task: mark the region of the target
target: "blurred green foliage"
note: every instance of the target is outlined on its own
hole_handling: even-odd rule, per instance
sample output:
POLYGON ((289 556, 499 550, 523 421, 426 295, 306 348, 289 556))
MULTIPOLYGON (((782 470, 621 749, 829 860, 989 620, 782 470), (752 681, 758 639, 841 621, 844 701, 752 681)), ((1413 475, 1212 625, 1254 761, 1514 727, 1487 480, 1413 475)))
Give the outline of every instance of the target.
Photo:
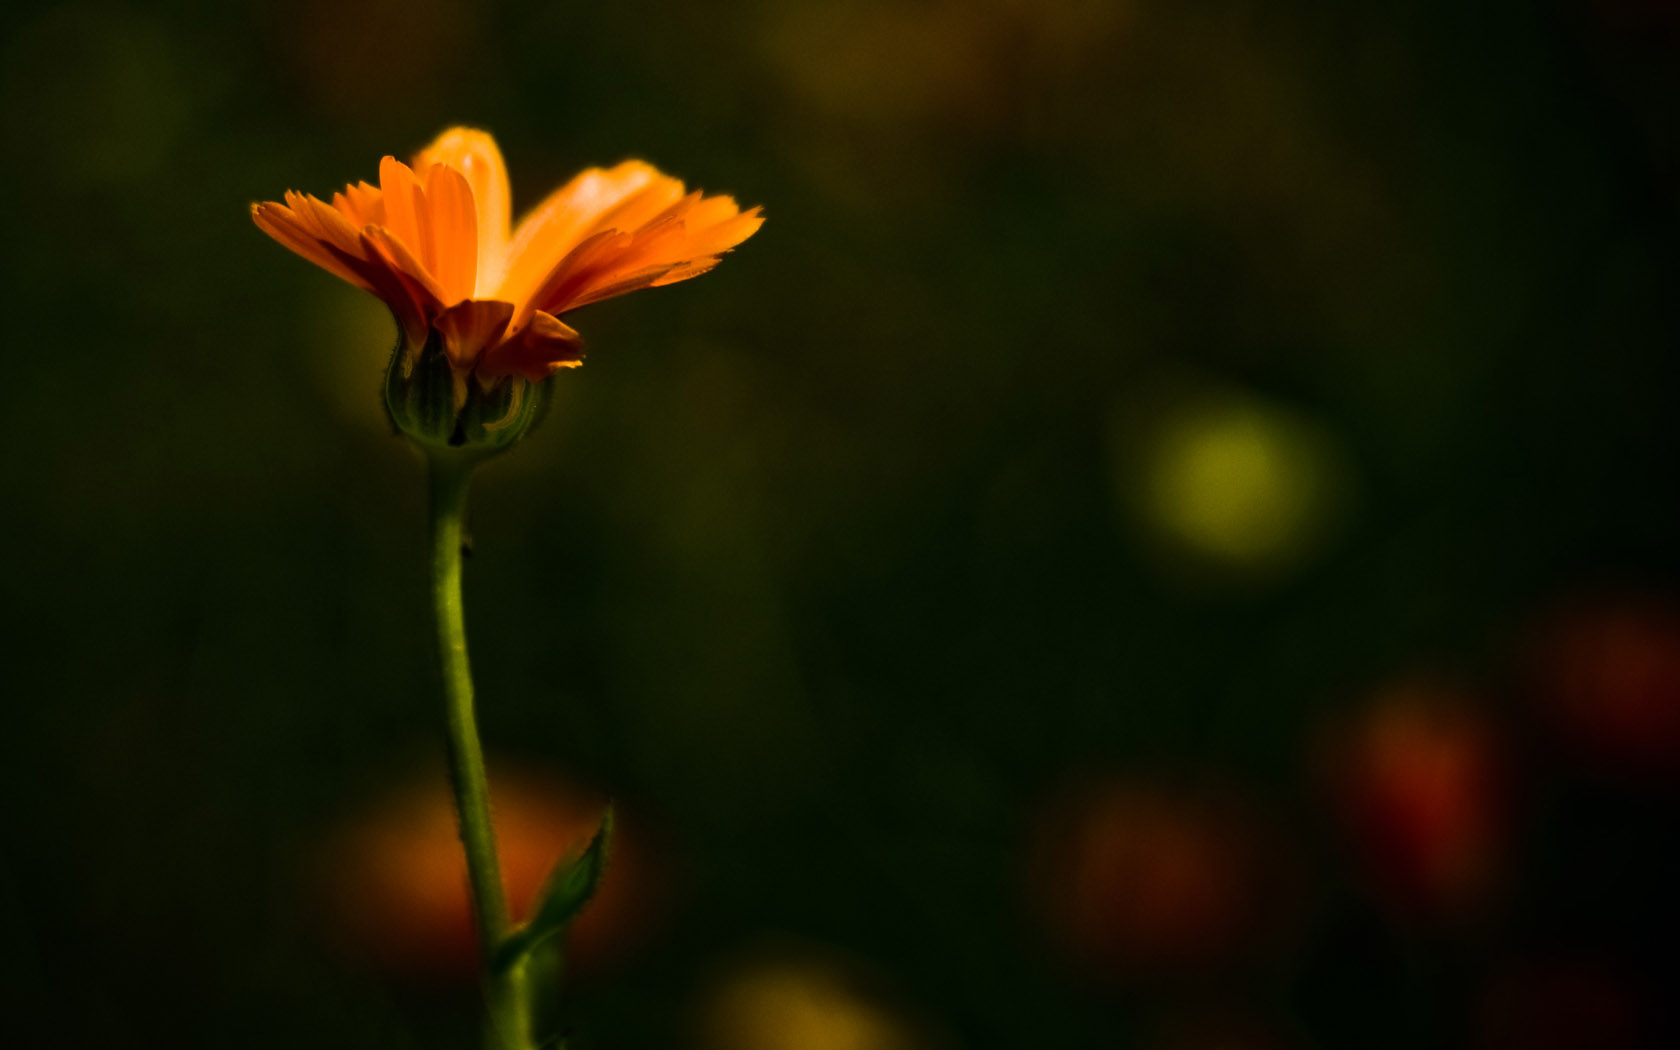
POLYGON ((416 992, 346 964, 312 927, 310 851, 345 809, 441 740, 425 612, 422 470, 378 416, 379 372, 393 332, 379 307, 283 251, 250 225, 245 206, 290 188, 324 194, 457 122, 491 128, 509 159, 518 209, 579 168, 632 156, 768 212, 765 229, 706 279, 589 308, 570 318, 592 344, 586 368, 560 376, 548 422, 475 484, 467 601, 485 740, 493 752, 582 776, 647 815, 676 900, 639 954, 572 991, 578 1048, 683 1046, 713 972, 769 935, 859 958, 941 1042, 973 1048, 1149 1045, 1172 1016, 1252 1015, 1286 1046, 1471 1046, 1490 984, 1511 960, 1559 949, 1612 959, 1638 996, 1674 976, 1655 944, 1675 933, 1672 789, 1591 784, 1542 748, 1529 768, 1516 874, 1470 930, 1390 923, 1359 886, 1311 763, 1316 728, 1398 674, 1448 673, 1505 713, 1518 751, 1537 732, 1509 672, 1529 625, 1560 597, 1609 582, 1664 594, 1675 585, 1676 180, 1680 127, 1670 106, 1677 24, 1662 5, 1590 0, 1341 4, 1066 0, 469 4, 462 0, 86 1, 0 14, 4 184, 7 712, 0 920, 7 1019, 52 1018, 62 1046, 461 1047, 474 1039, 474 992, 416 992), (1245 967, 1164 987, 1080 970, 1034 925, 1030 853, 1047 805, 1072 778, 1106 774, 1219 784, 1277 815, 1302 860, 1306 902, 1287 945, 1245 967), (1212 460, 1167 435, 1209 403, 1260 406, 1215 430, 1212 460), (1193 477, 1160 480, 1186 454, 1193 477))

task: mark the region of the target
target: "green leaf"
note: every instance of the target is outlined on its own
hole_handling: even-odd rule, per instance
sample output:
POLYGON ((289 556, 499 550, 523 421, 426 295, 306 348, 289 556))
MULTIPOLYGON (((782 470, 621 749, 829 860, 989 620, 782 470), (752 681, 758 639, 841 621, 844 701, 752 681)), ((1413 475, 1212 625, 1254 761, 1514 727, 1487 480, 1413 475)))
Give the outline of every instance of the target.
POLYGON ((509 934, 497 950, 492 964, 498 973, 505 972, 539 944, 564 930, 588 902, 596 891, 605 868, 614 824, 614 812, 609 804, 598 830, 588 846, 580 854, 561 861, 551 873, 530 920, 509 934))

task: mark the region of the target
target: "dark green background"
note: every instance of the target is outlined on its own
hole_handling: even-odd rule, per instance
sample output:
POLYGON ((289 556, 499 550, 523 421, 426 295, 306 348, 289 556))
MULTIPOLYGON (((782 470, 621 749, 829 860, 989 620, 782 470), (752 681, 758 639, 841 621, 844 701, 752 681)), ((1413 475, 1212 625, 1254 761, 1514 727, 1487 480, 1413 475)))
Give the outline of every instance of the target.
POLYGON ((493 751, 602 784, 649 815, 680 901, 634 958, 573 993, 578 1048, 680 1046, 706 973, 773 934, 858 957, 957 1046, 1042 1049, 1129 1046, 1163 1015, 1238 1004, 1300 1046, 1468 1046, 1480 991, 1504 960, 1556 948, 1612 959, 1639 996, 1673 984, 1672 790, 1599 786, 1543 756, 1529 765, 1506 905, 1473 935, 1394 928, 1356 886, 1306 758, 1314 726, 1394 676, 1440 668, 1497 698, 1523 627, 1557 597, 1608 582, 1663 594, 1675 579, 1677 211, 1676 18, 1654 0, 1465 3, 807 3, 474 5, 455 0, 21 5, 3 16, 5 680, 0 929, 5 1023, 49 1022, 60 1035, 10 1046, 471 1046, 473 999, 412 994, 342 965, 307 923, 296 856, 385 770, 441 745, 425 610, 422 470, 376 414, 387 319, 252 227, 246 205, 292 188, 323 194, 458 121, 492 129, 508 158, 519 208, 581 167, 639 155, 692 183, 765 205, 769 224, 704 280, 592 307, 571 319, 592 343, 587 367, 558 377, 554 414, 527 444, 478 479, 467 595, 485 738, 493 751), (1070 776, 1099 771, 1216 780, 1281 813, 1315 874, 1289 949, 1215 988, 1115 988, 1073 974, 1033 928, 1023 878, 1037 813, 1070 776), (1291 564, 1262 576, 1181 565, 1137 528, 1115 435, 1197 385, 1248 391, 1329 434, 1349 484, 1338 525, 1291 564))

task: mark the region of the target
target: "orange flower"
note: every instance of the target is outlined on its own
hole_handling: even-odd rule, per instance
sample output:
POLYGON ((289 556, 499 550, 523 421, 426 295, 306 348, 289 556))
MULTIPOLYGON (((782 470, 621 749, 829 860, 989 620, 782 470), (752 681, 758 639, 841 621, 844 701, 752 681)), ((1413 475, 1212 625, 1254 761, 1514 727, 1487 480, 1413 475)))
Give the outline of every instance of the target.
POLYGON ((669 284, 704 273, 763 223, 757 207, 742 212, 729 196, 705 196, 638 160, 585 171, 557 190, 513 227, 508 175, 493 138, 483 131, 452 127, 419 153, 410 167, 388 155, 381 161, 378 187, 362 181, 334 194, 330 203, 288 190, 284 201, 252 204, 252 219, 271 237, 311 262, 381 298, 390 306, 403 332, 405 376, 428 341, 438 340, 452 375, 457 413, 468 395, 469 378, 486 390, 508 375, 536 381, 581 361, 581 338, 560 316, 578 307, 643 288, 669 284))

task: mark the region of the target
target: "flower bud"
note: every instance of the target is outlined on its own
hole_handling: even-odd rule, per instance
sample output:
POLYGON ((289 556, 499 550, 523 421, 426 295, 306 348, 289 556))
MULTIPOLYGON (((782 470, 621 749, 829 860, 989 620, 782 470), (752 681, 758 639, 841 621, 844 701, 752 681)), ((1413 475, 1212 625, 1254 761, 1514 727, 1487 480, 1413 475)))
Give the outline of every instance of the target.
POLYGON ((387 368, 384 402, 396 429, 428 448, 492 452, 508 447, 525 434, 541 415, 550 392, 545 382, 535 382, 518 375, 505 375, 487 381, 474 371, 462 372, 453 366, 440 333, 434 328, 417 353, 400 344, 387 368))

